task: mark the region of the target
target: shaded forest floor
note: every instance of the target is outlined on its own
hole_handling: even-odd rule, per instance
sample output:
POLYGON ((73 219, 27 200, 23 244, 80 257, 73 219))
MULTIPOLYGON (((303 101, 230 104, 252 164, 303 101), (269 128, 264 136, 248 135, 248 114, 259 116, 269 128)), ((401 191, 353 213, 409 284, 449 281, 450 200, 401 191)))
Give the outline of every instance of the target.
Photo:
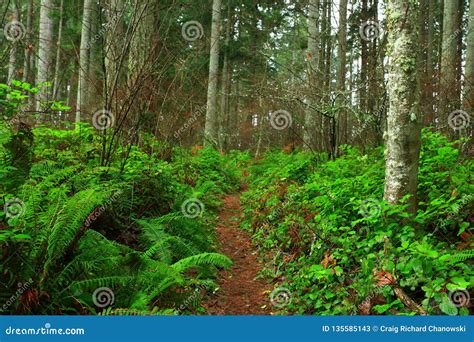
POLYGON ((126 151, 122 146, 110 158, 110 168, 104 169, 92 151, 101 151, 101 140, 94 129, 85 126, 80 130, 58 130, 42 127, 17 132, 3 128, 0 145, 0 173, 4 182, 4 210, 0 211, 0 302, 12 304, 4 311, 8 314, 194 315, 203 313, 213 315, 263 315, 268 314, 317 315, 369 314, 374 315, 467 315, 472 314, 474 242, 472 202, 474 165, 472 160, 462 157, 458 142, 451 142, 443 135, 425 129, 420 154, 418 197, 416 216, 406 211, 406 204, 396 205, 384 201, 385 162, 382 147, 362 151, 348 146, 341 157, 333 160, 307 152, 274 150, 255 160, 249 152, 234 151, 224 154, 213 148, 159 148, 151 154, 155 138, 144 138, 144 146, 135 146, 126 163, 122 157, 126 151), (210 296, 209 291, 217 286, 219 290, 210 296), (19 289, 18 283, 29 285, 19 289))
POLYGON ((216 230, 218 239, 220 244, 220 253, 224 254, 233 260, 234 263, 231 269, 222 271, 219 280, 220 290, 217 296, 212 298, 204 305, 209 315, 266 315, 270 314, 271 305, 268 294, 271 292, 272 286, 266 283, 264 279, 257 279, 258 272, 263 266, 258 262, 256 249, 252 247, 251 241, 247 233, 238 228, 242 215, 240 203, 240 196, 237 194, 225 196, 223 205, 219 214, 219 223, 216 230))

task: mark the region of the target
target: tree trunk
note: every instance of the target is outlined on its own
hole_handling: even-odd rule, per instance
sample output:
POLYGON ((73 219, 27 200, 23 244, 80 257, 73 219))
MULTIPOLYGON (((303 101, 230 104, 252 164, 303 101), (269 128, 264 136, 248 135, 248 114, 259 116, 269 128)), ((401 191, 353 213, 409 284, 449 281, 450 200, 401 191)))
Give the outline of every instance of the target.
MULTIPOLYGON (((359 110, 364 113, 368 112, 367 111, 367 102, 368 80, 368 71, 367 73, 368 63, 367 61, 368 57, 368 43, 362 36, 360 40, 361 44, 361 60, 360 73, 359 96, 359 110)), ((368 17, 367 0, 362 0, 361 19, 362 23, 366 22, 369 18, 368 17)))
POLYGON ((445 132, 449 131, 448 117, 451 112, 459 108, 460 102, 460 98, 458 76, 458 61, 459 45, 458 40, 461 35, 461 28, 459 19, 460 5, 460 0, 444 0, 443 27, 441 61, 440 84, 440 91, 439 118, 441 126, 445 132))
POLYGON ((56 60, 54 76, 53 89, 53 98, 58 101, 58 96, 60 83, 59 78, 60 70, 61 62, 60 64, 61 50, 62 34, 63 22, 64 4, 64 0, 61 0, 60 5, 60 13, 58 30, 58 34, 56 46, 56 60))
POLYGON ((133 87, 140 86, 135 83, 142 81, 146 69, 150 67, 154 60, 151 55, 155 52, 153 48, 153 33, 155 30, 155 9, 152 1, 134 0, 133 3, 137 10, 133 22, 135 30, 130 42, 130 51, 128 65, 128 81, 129 87, 133 92, 133 87))
POLYGON ((330 89, 332 77, 331 70, 332 54, 333 42, 333 38, 331 32, 332 5, 332 1, 327 0, 326 5, 326 16, 325 18, 326 22, 324 38, 325 42, 325 49, 324 74, 323 78, 324 80, 324 85, 325 97, 328 97, 330 93, 330 89))
MULTIPOLYGON (((377 70, 378 63, 378 42, 379 42, 378 38, 373 39, 368 42, 368 47, 367 64, 368 68, 367 73, 367 95, 368 93, 367 102, 367 109, 371 116, 375 117, 377 101, 379 98, 379 90, 377 70)), ((371 2, 369 13, 370 20, 376 23, 378 22, 378 2, 379 1, 375 0, 371 2)), ((374 140, 377 141, 377 131, 378 130, 374 129, 374 140)))
POLYGON ((241 144, 241 134, 240 132, 242 119, 240 113, 240 82, 238 78, 234 82, 234 92, 233 90, 234 98, 234 115, 231 116, 230 125, 232 134, 231 145, 232 148, 240 148, 241 144))
POLYGON ((140 97, 140 101, 134 101, 131 107, 131 113, 130 122, 136 122, 140 114, 145 112, 149 112, 150 100, 154 95, 152 91, 154 79, 149 76, 154 72, 153 68, 157 53, 158 38, 156 34, 158 30, 156 23, 158 18, 157 15, 158 11, 157 2, 150 0, 145 1, 141 0, 134 0, 132 5, 136 8, 131 25, 135 28, 130 43, 130 50, 128 62, 128 97, 131 99, 140 97))
MULTIPOLYGON (((346 54, 347 46, 346 48, 347 12, 347 0, 340 0, 339 7, 339 23, 338 46, 338 62, 337 79, 338 101, 340 106, 344 106, 348 101, 345 101, 346 95, 345 89, 346 67, 346 54)), ((339 130, 339 143, 343 144, 347 144, 347 110, 341 107, 338 114, 339 130)))
POLYGON ((30 79, 31 73, 32 53, 33 47, 32 49, 33 44, 32 40, 33 40, 32 28, 33 22, 33 10, 34 4, 33 0, 28 1, 27 13, 26 32, 25 38, 26 43, 24 55, 24 59, 23 76, 22 81, 32 84, 34 82, 30 79))
POLYGON ((218 123, 217 100, 218 73, 219 71, 219 46, 220 28, 221 8, 222 0, 213 0, 212 17, 211 40, 210 54, 209 73, 206 119, 205 128, 205 144, 215 146, 218 142, 218 123))
POLYGON ((229 98, 231 75, 231 68, 229 65, 229 54, 231 34, 231 30, 233 19, 233 13, 230 0, 227 5, 227 21, 226 25, 224 57, 223 65, 222 70, 222 80, 221 107, 220 140, 220 145, 223 150, 227 150, 229 143, 229 138, 230 134, 229 125, 230 113, 229 98))
POLYGON ((423 25, 424 32, 420 31, 421 48, 426 51, 423 57, 424 65, 423 69, 423 74, 421 77, 421 85, 422 97, 421 102, 424 118, 424 126, 432 125, 434 122, 433 91, 434 87, 433 85, 434 65, 434 54, 433 54, 435 46, 434 33, 434 20, 435 16, 434 11, 435 2, 428 0, 424 0, 421 4, 421 11, 426 13, 426 21, 423 25))
POLYGON ((417 178, 420 147, 420 137, 422 118, 418 107, 417 76, 417 50, 418 46, 417 33, 417 8, 413 3, 402 0, 389 0, 388 5, 388 21, 390 61, 388 77, 389 109, 387 121, 387 142, 385 188, 384 198, 391 203, 397 203, 407 195, 411 195, 410 201, 411 205, 410 210, 414 210, 416 206, 417 178))
POLYGON ((90 31, 90 36, 89 63, 88 76, 90 81, 93 86, 87 88, 89 92, 86 97, 89 99, 89 106, 95 105, 98 99, 92 94, 95 92, 95 84, 97 84, 100 79, 100 71, 102 66, 101 61, 101 53, 102 49, 101 38, 102 33, 99 30, 99 25, 100 7, 97 1, 94 1, 93 5, 91 18, 90 22, 91 26, 90 31), (95 103, 91 103, 92 100, 95 103))
POLYGON ((463 108, 466 112, 472 116, 472 113, 474 113, 474 0, 470 0, 469 11, 468 31, 467 35, 466 44, 466 62, 465 73, 464 82, 465 80, 463 95, 464 100, 464 104, 463 108))
MULTIPOLYGON (((10 84, 12 80, 16 79, 18 75, 17 74, 17 51, 18 43, 16 40, 12 42, 11 48, 9 54, 9 59, 8 72, 7 83, 10 84)), ((12 1, 10 5, 11 5, 12 9, 12 20, 20 21, 20 12, 17 1, 12 1)))
MULTIPOLYGON (((324 16, 325 26, 323 44, 325 50, 324 55, 324 71, 323 78, 324 82, 323 91, 324 95, 323 103, 329 103, 331 94, 331 85, 332 77, 331 66, 332 60, 333 38, 331 32, 332 6, 332 1, 326 0, 325 3, 325 18, 324 16)), ((336 125, 335 118, 336 113, 332 113, 328 114, 332 117, 323 117, 322 136, 322 140, 325 145, 325 150, 329 155, 331 159, 334 159, 336 155, 336 134, 335 129, 336 125)))
POLYGON ((319 96, 320 86, 318 74, 319 62, 319 45, 320 41, 319 26, 319 14, 320 0, 309 0, 308 17, 308 49, 307 54, 308 62, 309 86, 310 92, 307 99, 309 106, 305 109, 304 132, 304 148, 307 150, 317 149, 318 125, 318 113, 313 108, 309 107, 316 102, 319 96))
POLYGON ((91 23, 94 1, 92 0, 84 0, 82 23, 81 38, 79 62, 79 72, 77 92, 76 111, 76 123, 80 122, 82 114, 85 112, 87 107, 88 81, 89 59, 91 23))
POLYGON ((105 76, 105 85, 104 90, 107 104, 107 106, 111 108, 112 112, 116 112, 117 104, 114 102, 117 97, 114 89, 119 88, 123 83, 123 78, 121 70, 121 61, 124 43, 122 39, 116 39, 116 37, 124 37, 125 33, 124 20, 124 9, 123 0, 107 0, 106 22, 105 25, 106 30, 104 42, 105 76))
MULTIPOLYGON (((53 36, 53 24, 52 13, 53 4, 52 0, 41 0, 40 17, 39 48, 37 66, 37 77, 36 82, 38 85, 51 80, 52 72, 52 58, 53 36)), ((41 111, 43 104, 51 99, 51 92, 48 87, 42 86, 37 95, 36 110, 41 111)))

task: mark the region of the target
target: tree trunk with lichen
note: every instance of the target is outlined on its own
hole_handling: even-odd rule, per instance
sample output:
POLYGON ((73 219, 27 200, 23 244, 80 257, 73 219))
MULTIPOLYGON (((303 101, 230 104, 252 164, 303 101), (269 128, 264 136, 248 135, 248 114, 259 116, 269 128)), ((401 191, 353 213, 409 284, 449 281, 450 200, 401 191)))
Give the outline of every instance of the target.
POLYGON ((56 46, 56 55, 55 66, 53 86, 53 96, 54 100, 58 100, 59 94, 60 78, 61 58, 61 51, 62 37, 63 27, 64 5, 64 0, 60 0, 60 5, 59 12, 60 10, 58 29, 57 39, 56 46))
MULTIPOLYGON (((7 83, 9 84, 13 81, 11 80, 17 79, 17 49, 18 45, 17 41, 13 41, 10 52, 9 59, 8 72, 7 83)), ((13 20, 21 21, 20 20, 20 13, 19 9, 18 4, 15 0, 11 4, 12 10, 12 14, 13 20)))
POLYGON ((319 26, 319 12, 320 0, 309 0, 308 13, 309 13, 308 20, 308 48, 307 55, 308 61, 309 89, 312 89, 307 100, 309 105, 305 112, 304 121, 304 148, 309 150, 318 148, 317 144, 318 132, 318 113, 312 108, 310 108, 311 104, 317 101, 315 93, 319 95, 320 87, 318 71, 319 45, 320 38, 318 26, 319 26))
POLYGON ((463 110, 472 115, 474 111, 474 0, 470 0, 468 22, 468 31, 466 41, 466 62, 465 73, 464 82, 465 80, 464 89, 464 106, 463 110))
MULTIPOLYGON (((50 12, 53 10, 53 4, 52 0, 41 0, 39 31, 39 43, 37 65, 37 76, 36 81, 37 85, 42 84, 48 81, 51 81, 52 71, 52 58, 53 36, 53 20, 50 12)), ((36 110, 41 112, 43 104, 51 99, 51 91, 43 85, 37 95, 36 100, 36 110)))
POLYGON ((213 0, 212 17, 211 40, 210 55, 208 88, 207 101, 207 107, 205 127, 205 145, 217 145, 218 141, 219 124, 217 106, 217 94, 219 65, 219 47, 221 10, 222 0, 213 0))
POLYGON ((460 52, 459 47, 460 39, 462 35, 460 18, 459 14, 461 10, 460 0, 444 0, 443 21, 442 46, 441 56, 440 79, 440 86, 439 111, 438 115, 441 127, 445 132, 449 131, 448 117, 451 112, 459 108, 460 102, 459 61, 460 52))
POLYGON ((410 195, 411 211, 416 207, 416 199, 417 181, 422 117, 419 105, 417 82, 417 49, 418 45, 416 20, 418 8, 411 2, 404 0, 389 0, 388 5, 388 27, 389 35, 388 40, 390 61, 388 79, 389 108, 387 122, 386 164, 385 187, 384 198, 391 203, 397 203, 407 195, 410 195))
POLYGON ((229 52, 231 39, 231 32, 233 21, 233 10, 231 2, 230 0, 227 4, 227 19, 225 33, 225 43, 224 52, 221 81, 221 95, 220 112, 219 135, 219 145, 222 150, 226 151, 229 145, 230 139, 229 121, 230 113, 230 88, 232 72, 232 68, 230 62, 229 52))
POLYGON ((33 14, 34 4, 33 0, 29 0, 28 3, 26 15, 26 23, 25 46, 26 46, 24 54, 24 59, 23 76, 22 81, 32 84, 31 69, 31 64, 33 59, 32 56, 32 43, 33 37, 32 33, 33 19, 33 14))
MULTIPOLYGON (((338 101, 340 106, 345 106, 345 100, 346 94, 345 90, 346 68, 346 53, 347 49, 346 45, 347 15, 347 0, 340 0, 339 9, 339 13, 338 54, 337 84, 338 96, 338 101)), ((339 144, 346 144, 348 140, 347 133, 347 117, 348 113, 345 108, 340 108, 338 116, 339 130, 339 144)))
POLYGON ((85 0, 84 2, 82 23, 81 38, 79 62, 79 72, 77 92, 76 111, 76 123, 80 123, 82 114, 86 111, 87 97, 89 62, 90 38, 90 31, 92 14, 93 4, 93 0, 85 0))
POLYGON ((434 81, 433 77, 434 73, 434 64, 435 30, 434 26, 435 22, 435 3, 430 0, 422 0, 420 3, 420 56, 420 67, 421 73, 420 77, 421 95, 420 103, 424 117, 424 126, 434 125, 434 116, 433 97, 434 81))

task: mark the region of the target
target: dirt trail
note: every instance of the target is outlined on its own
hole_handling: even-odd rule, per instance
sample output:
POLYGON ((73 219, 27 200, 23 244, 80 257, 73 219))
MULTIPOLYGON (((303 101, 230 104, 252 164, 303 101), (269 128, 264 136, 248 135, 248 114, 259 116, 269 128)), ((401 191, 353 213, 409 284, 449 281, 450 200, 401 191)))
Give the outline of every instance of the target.
POLYGON ((220 290, 217 295, 204 304, 209 315, 269 315, 272 307, 269 298, 269 294, 272 289, 271 285, 267 284, 264 279, 256 279, 257 273, 262 267, 258 261, 256 251, 252 248, 251 241, 247 234, 238 227, 242 214, 239 195, 230 195, 224 198, 224 202, 219 217, 219 224, 217 228, 217 235, 221 246, 219 251, 232 259, 234 263, 231 269, 226 271, 222 271, 219 282, 220 290))

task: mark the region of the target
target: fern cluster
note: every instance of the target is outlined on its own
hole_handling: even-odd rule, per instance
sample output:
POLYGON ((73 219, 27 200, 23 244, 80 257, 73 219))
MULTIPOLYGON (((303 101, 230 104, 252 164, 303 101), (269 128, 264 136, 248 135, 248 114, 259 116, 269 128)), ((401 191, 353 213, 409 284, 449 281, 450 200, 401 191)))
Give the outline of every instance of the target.
MULTIPOLYGON (((29 151, 34 162, 25 171, 27 176, 2 192, 5 201, 11 198, 19 199, 23 204, 21 215, 12 216, 3 211, 0 220, 5 229, 0 230, 0 244, 3 252, 0 258, 0 300, 6 302, 16 293, 18 284, 32 278, 32 285, 22 293, 3 312, 19 314, 176 314, 202 284, 211 289, 217 269, 230 266, 230 259, 214 252, 213 224, 220 195, 238 185, 238 171, 224 171, 227 162, 220 154, 205 149, 195 155, 176 149, 170 162, 160 159, 158 153, 147 152, 134 145, 125 163, 119 158, 108 167, 101 167, 97 158, 99 138, 90 128, 83 127, 79 130, 69 131, 40 128, 33 129, 34 143, 29 151), (185 217, 181 209, 182 202, 189 198, 198 198, 206 209, 198 218, 185 217), (114 300, 104 306, 97 302, 95 291, 106 288, 111 291, 114 300)), ((11 134, 0 142, 0 152, 6 154, 8 145, 15 133, 11 134)), ((194 305, 186 305, 186 310, 194 310, 194 305)))

